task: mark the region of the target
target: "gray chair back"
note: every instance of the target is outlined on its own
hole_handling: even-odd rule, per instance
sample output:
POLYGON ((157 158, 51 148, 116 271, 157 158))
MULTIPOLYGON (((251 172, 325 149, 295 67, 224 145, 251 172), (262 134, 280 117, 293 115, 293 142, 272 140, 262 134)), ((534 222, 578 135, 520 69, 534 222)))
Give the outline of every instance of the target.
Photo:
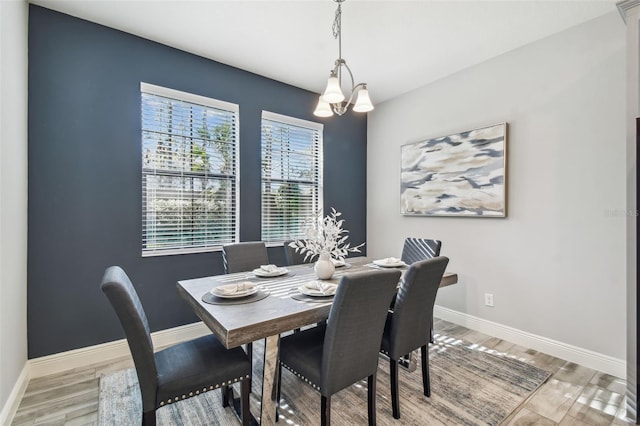
POLYGON ((329 314, 324 341, 321 370, 321 393, 326 396, 331 395, 363 378, 373 375, 377 370, 379 350, 389 305, 396 290, 401 274, 398 270, 374 270, 344 275, 341 279, 329 314))
POLYGON ((406 273, 402 284, 398 291, 390 326, 389 343, 389 354, 391 358, 397 360, 401 357, 422 346, 428 344, 435 301, 440 282, 449 261, 448 257, 440 256, 435 258, 419 261, 412 264, 406 273))
POLYGON ((232 273, 250 271, 264 265, 269 263, 267 251, 265 243, 261 242, 244 242, 231 244, 223 246, 222 250, 225 273, 229 274, 232 273))
POLYGON ((295 265, 309 263, 313 262, 314 258, 310 255, 305 261, 306 253, 302 254, 302 253, 297 252, 295 248, 289 247, 289 243, 295 240, 288 240, 283 242, 285 258, 288 265, 295 265))
POLYGON ((148 320, 138 296, 127 274, 119 266, 111 266, 105 270, 101 285, 101 289, 108 298, 119 319, 124 331, 134 362, 140 386, 144 412, 155 409, 158 374, 148 320))
POLYGON ((442 244, 439 240, 416 238, 409 237, 405 239, 401 259, 407 264, 411 264, 418 261, 433 258, 439 256, 442 244))

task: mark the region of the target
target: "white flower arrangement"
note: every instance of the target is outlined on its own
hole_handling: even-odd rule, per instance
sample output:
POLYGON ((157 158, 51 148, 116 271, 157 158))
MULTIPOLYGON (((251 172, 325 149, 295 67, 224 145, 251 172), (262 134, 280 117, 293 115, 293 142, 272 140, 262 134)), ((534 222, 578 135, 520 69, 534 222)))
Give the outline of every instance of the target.
POLYGON ((325 253, 335 260, 344 261, 345 257, 351 252, 359 252, 364 243, 357 246, 351 247, 350 243, 346 242, 348 238, 348 232, 342 228, 344 221, 343 219, 337 219, 343 214, 332 208, 330 214, 323 218, 319 211, 316 219, 310 221, 309 225, 305 228, 305 239, 297 240, 290 243, 289 246, 296 249, 296 251, 302 254, 306 254, 305 261, 325 253))

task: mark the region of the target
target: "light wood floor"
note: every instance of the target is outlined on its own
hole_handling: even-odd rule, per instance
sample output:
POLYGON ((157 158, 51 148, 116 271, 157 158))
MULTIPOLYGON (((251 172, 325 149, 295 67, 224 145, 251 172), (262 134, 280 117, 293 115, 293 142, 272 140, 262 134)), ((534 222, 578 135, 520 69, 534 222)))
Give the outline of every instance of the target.
MULTIPOLYGON (((436 319, 434 326, 435 333, 457 339, 462 339, 493 350, 508 354, 552 372, 553 376, 504 421, 506 425, 625 425, 625 396, 626 385, 624 380, 520 346, 441 320, 436 319)), ((105 373, 131 367, 133 362, 128 358, 121 358, 112 362, 97 364, 31 380, 14 419, 12 425, 97 425, 99 377, 105 373)), ((416 419, 403 419, 396 424, 415 424, 416 419)))

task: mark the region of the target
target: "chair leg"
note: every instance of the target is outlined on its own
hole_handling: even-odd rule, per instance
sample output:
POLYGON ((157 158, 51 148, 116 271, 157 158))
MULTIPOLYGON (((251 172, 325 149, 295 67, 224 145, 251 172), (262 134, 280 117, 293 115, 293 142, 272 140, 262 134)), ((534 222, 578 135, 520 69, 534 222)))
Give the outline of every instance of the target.
MULTIPOLYGON (((252 366, 253 364, 252 357, 253 349, 252 342, 250 342, 246 344, 246 354, 252 366)), ((249 381, 249 389, 251 390, 252 373, 251 375, 248 381, 249 381)))
POLYGON ((321 426, 330 426, 330 411, 331 396, 327 396, 321 395, 321 426))
POLYGON ((428 357, 428 345, 421 346, 422 371, 423 380, 424 396, 430 397, 431 393, 430 386, 430 378, 428 362, 429 362, 428 357))
POLYGON ((151 411, 145 412, 143 414, 142 425, 145 426, 156 426, 156 415, 155 410, 151 411))
POLYGON ((396 420, 400 418, 399 400, 398 383, 398 364, 399 364, 397 360, 390 359, 390 380, 391 392, 392 408, 393 416, 396 420))
POLYGON ((374 373, 373 375, 369 376, 367 381, 368 387, 368 420, 369 426, 376 426, 376 374, 374 373))
POLYGON ((250 411, 250 403, 249 399, 250 391, 251 384, 249 379, 241 381, 241 408, 242 426, 249 426, 251 421, 250 416, 251 418, 250 411))
POLYGON ((233 400, 233 391, 231 387, 232 386, 223 386, 221 389, 222 402, 222 406, 225 407, 229 407, 233 400))
POLYGON ((281 398, 281 388, 282 372, 282 368, 281 364, 278 363, 277 378, 277 385, 276 406, 276 410, 275 417, 276 423, 279 419, 279 406, 281 398))

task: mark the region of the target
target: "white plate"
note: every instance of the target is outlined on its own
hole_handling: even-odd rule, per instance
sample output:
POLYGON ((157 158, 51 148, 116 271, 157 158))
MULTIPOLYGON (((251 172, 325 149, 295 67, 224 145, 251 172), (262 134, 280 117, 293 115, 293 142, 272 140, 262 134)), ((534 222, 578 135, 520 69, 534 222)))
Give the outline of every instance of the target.
POLYGON ((332 258, 331 260, 335 267, 337 268, 342 267, 346 265, 346 263, 343 259, 342 261, 335 259, 332 258))
POLYGON ((252 271, 254 275, 261 277, 276 277, 284 275, 288 273, 288 270, 285 268, 279 268, 272 272, 268 272, 262 269, 259 268, 252 271))
POLYGON ((390 262, 386 259, 381 259, 377 260, 374 260, 373 263, 378 266, 385 267, 391 267, 391 268, 395 267, 399 267, 406 266, 406 264, 401 260, 396 261, 398 262, 390 262))
POLYGON ((251 283, 239 283, 237 284, 229 284, 220 286, 214 288, 210 291, 214 296, 222 298, 236 298, 245 297, 257 293, 259 289, 255 284, 251 283), (244 290, 237 290, 238 286, 242 284, 246 287, 244 290))
POLYGON ((304 284, 297 289, 303 294, 308 296, 317 297, 333 296, 335 293, 337 288, 337 284, 329 283, 320 283, 323 285, 324 291, 319 290, 316 283, 318 283, 317 281, 313 281, 304 284))

